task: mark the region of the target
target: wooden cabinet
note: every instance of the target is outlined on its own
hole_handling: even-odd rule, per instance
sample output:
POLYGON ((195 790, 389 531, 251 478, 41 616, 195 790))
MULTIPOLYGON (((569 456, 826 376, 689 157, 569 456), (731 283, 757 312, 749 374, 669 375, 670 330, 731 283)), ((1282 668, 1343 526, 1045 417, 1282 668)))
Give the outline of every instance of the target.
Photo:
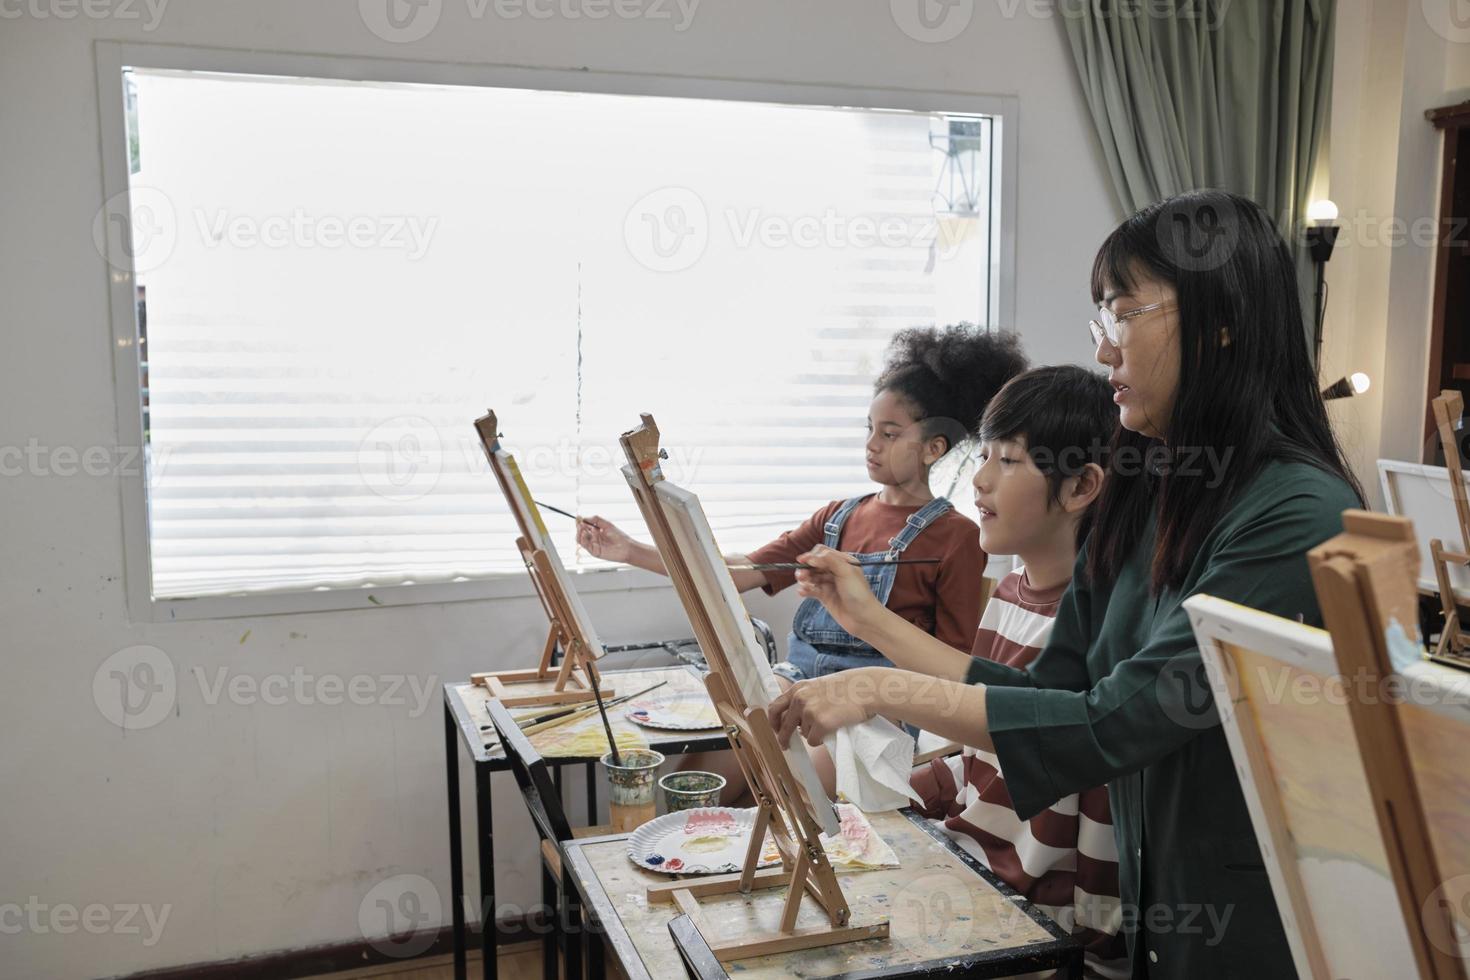
MULTIPOLYGON (((1425 405, 1424 462, 1443 466, 1444 457, 1428 405, 1444 389, 1458 389, 1470 405, 1470 101, 1425 112, 1428 120, 1443 133, 1439 219, 1431 315, 1431 337, 1425 405)), ((1459 430, 1461 458, 1470 458, 1470 430, 1462 426, 1459 430)))

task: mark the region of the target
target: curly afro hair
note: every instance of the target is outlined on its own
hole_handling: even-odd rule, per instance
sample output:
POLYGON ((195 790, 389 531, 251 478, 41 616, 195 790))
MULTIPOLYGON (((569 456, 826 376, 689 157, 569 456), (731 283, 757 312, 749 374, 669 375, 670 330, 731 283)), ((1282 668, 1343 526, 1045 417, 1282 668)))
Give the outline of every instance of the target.
POLYGON ((924 437, 944 436, 948 450, 976 434, 988 403, 1009 380, 1025 371, 1029 366, 1016 333, 1005 331, 992 331, 966 322, 943 327, 915 328, 902 331, 891 340, 884 368, 874 385, 874 395, 890 390, 914 405, 916 417, 925 423, 924 437))

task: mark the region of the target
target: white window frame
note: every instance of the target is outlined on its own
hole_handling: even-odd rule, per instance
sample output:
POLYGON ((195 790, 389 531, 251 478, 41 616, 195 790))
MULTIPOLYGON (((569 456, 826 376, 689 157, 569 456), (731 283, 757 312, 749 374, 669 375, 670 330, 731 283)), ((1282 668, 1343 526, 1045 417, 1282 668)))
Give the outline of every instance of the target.
MULTIPOLYGON (((1018 153, 1018 100, 1012 96, 561 70, 515 68, 493 65, 380 59, 99 41, 96 46, 103 195, 110 213, 130 215, 128 154, 122 73, 124 67, 366 81, 513 88, 548 91, 715 99, 783 104, 977 114, 994 117, 1000 151, 992 169, 991 198, 999 205, 1000 221, 992 224, 989 324, 1015 326, 1015 256, 1018 153)), ((146 622, 211 619, 533 596, 528 577, 509 571, 462 582, 183 598, 153 599, 145 473, 139 468, 120 477, 122 505, 126 590, 131 621, 146 622)), ((128 255, 113 255, 103 266, 108 271, 119 445, 142 447, 143 437, 134 279, 128 255)), ((578 590, 587 593, 668 587, 665 578, 628 567, 576 571, 578 590)))

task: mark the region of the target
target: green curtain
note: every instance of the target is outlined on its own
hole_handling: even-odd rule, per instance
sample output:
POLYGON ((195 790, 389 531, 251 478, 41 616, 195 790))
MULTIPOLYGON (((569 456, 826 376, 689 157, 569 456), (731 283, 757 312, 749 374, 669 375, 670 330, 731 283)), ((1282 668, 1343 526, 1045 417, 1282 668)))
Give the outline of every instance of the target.
POLYGON ((1127 214, 1174 194, 1202 187, 1218 187, 1248 196, 1266 209, 1302 263, 1301 232, 1319 152, 1325 152, 1332 82, 1334 0, 1059 0, 1076 66, 1120 205, 1127 214))

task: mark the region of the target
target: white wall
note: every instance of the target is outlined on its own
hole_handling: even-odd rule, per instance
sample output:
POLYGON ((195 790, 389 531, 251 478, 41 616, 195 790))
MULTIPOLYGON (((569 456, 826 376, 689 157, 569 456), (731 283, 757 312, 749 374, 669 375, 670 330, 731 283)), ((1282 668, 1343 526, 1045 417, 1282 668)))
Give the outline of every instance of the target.
POLYGON ((1362 370, 1372 375, 1373 389, 1366 395, 1335 403, 1330 409, 1375 506, 1382 506, 1375 463, 1379 457, 1419 461, 1423 442, 1434 253, 1424 234, 1411 233, 1437 215, 1442 135, 1423 116, 1425 110, 1470 98, 1470 33, 1443 18, 1454 5, 1435 0, 1343 0, 1339 3, 1329 196, 1339 205, 1342 234, 1327 271, 1329 298, 1324 347, 1324 381, 1362 370), (1403 222, 1397 236, 1392 221, 1403 222))
MULTIPOLYGON (((439 702, 418 716, 406 706, 207 705, 192 671, 246 676, 410 673, 423 685, 530 660, 540 639, 540 614, 527 599, 156 625, 130 623, 124 603, 121 501, 115 478, 22 475, 0 479, 0 619, 5 627, 0 709, 0 903, 170 907, 158 941, 120 929, 57 931, 45 911, 35 924, 0 915, 0 976, 67 977, 111 974, 359 938, 358 905, 376 882, 398 873, 425 874, 447 895, 447 849, 439 702), (172 657, 181 678, 176 712, 149 730, 125 733, 102 718, 92 700, 93 675, 108 655, 134 644, 153 644, 172 657)), ((66 0, 0 2, 0 282, 8 363, 0 422, 0 446, 117 446, 106 269, 90 234, 102 197, 94 39, 771 81, 1017 95, 1019 101, 1018 324, 1037 359, 1086 361, 1087 274, 1094 248, 1117 218, 1059 23, 1026 4, 976 4, 969 26, 951 42, 921 44, 897 28, 889 4, 828 0, 703 0, 685 32, 661 20, 516 19, 472 18, 465 0, 444 0, 440 24, 419 43, 389 44, 366 29, 357 3, 286 0, 164 2, 159 21, 141 0, 94 0, 90 16, 66 0)), ((593 595, 587 603, 609 641, 688 633, 667 589, 593 595)), ((530 830, 509 779, 496 780, 502 900, 529 904, 538 893, 530 830)), ((792 602, 755 601, 755 614, 788 624, 792 602)))

